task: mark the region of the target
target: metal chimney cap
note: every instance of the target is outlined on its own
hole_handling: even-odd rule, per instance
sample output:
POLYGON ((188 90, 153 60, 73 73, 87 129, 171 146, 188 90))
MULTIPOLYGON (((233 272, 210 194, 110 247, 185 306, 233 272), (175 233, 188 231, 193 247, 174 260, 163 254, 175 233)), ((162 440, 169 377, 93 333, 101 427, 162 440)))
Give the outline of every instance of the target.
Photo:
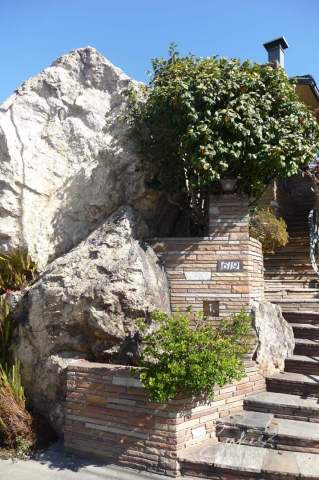
POLYGON ((263 45, 267 51, 276 47, 280 46, 283 50, 288 48, 289 46, 285 38, 282 36, 270 41, 263 44, 263 45))

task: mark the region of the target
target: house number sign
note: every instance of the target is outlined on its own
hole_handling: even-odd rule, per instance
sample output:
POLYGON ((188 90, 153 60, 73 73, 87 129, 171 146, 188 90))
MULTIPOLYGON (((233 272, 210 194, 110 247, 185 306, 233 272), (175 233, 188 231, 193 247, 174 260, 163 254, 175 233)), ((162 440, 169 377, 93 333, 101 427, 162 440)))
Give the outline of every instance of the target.
POLYGON ((243 270, 243 264, 242 260, 237 259, 235 260, 219 260, 217 263, 217 271, 220 272, 242 272, 243 270))

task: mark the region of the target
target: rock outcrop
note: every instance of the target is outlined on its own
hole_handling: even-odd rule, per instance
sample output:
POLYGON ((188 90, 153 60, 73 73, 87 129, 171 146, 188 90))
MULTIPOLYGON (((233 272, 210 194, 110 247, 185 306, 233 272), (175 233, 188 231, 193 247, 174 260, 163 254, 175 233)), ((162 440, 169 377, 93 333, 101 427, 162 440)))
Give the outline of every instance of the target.
POLYGON ((104 219, 120 206, 131 203, 136 199, 143 197, 145 172, 126 127, 121 117, 126 100, 123 93, 133 81, 101 55, 92 47, 75 50, 63 56, 38 75, 28 80, 0 106, 0 249, 7 249, 16 246, 26 246, 41 266, 66 252, 83 239, 104 219))
MULTIPOLYGON (((18 326, 14 349, 23 366, 23 379, 27 395, 36 409, 48 417, 58 433, 62 432, 66 366, 79 357, 92 361, 134 364, 138 355, 139 341, 135 319, 148 315, 153 308, 169 311, 169 291, 166 275, 154 251, 144 240, 151 236, 177 236, 191 231, 191 221, 180 207, 185 200, 182 194, 171 197, 148 189, 146 180, 153 175, 146 167, 122 118, 126 103, 124 92, 134 82, 93 48, 76 49, 57 60, 40 74, 24 83, 0 108, 0 250, 24 246, 39 265, 41 274, 37 282, 21 293, 8 294, 18 326)), ((292 352, 294 343, 292 330, 282 316, 279 307, 268 303, 253 306, 258 345, 255 354, 256 360, 269 373, 283 367, 284 359, 292 352)))
POLYGON ((140 216, 130 206, 119 209, 105 222, 76 247, 66 254, 52 262, 41 277, 25 294, 20 302, 20 308, 15 307, 16 312, 20 311, 19 334, 17 339, 16 352, 23 365, 23 376, 27 392, 35 407, 50 418, 52 423, 59 432, 62 428, 65 366, 76 357, 99 361, 111 361, 115 363, 134 363, 137 347, 135 318, 147 315, 149 311, 156 307, 169 312, 169 297, 166 275, 154 251, 143 240, 147 233, 147 228, 140 216))
POLYGON ((257 344, 254 357, 265 373, 269 375, 276 372, 284 370, 285 359, 293 354, 295 344, 293 330, 289 323, 285 319, 282 314, 280 306, 267 302, 252 302, 253 323, 256 333, 257 344))

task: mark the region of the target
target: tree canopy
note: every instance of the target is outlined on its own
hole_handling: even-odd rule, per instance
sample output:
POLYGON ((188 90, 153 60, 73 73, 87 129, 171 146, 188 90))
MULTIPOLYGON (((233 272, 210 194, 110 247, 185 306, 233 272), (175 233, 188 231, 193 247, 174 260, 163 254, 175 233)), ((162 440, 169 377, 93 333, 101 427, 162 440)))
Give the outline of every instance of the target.
POLYGON ((229 176, 238 178, 239 189, 251 196, 257 196, 274 177, 284 178, 298 173, 299 169, 313 160, 319 150, 319 130, 317 120, 296 94, 294 83, 289 80, 284 69, 269 64, 261 65, 246 61, 242 63, 238 60, 215 57, 201 58, 193 55, 181 56, 172 47, 168 59, 153 59, 151 79, 148 86, 129 91, 129 119, 140 142, 143 152, 154 167, 154 186, 169 192, 192 192, 209 188, 222 177, 229 176))

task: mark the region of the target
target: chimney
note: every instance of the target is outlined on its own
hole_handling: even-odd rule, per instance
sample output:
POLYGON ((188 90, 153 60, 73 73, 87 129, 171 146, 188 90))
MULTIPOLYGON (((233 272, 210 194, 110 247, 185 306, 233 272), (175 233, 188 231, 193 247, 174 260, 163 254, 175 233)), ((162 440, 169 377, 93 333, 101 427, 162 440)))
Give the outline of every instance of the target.
POLYGON ((271 41, 264 43, 263 47, 264 46, 268 53, 268 62, 271 63, 275 63, 278 67, 278 65, 284 68, 284 50, 288 48, 289 46, 287 42, 284 37, 280 37, 271 41))

